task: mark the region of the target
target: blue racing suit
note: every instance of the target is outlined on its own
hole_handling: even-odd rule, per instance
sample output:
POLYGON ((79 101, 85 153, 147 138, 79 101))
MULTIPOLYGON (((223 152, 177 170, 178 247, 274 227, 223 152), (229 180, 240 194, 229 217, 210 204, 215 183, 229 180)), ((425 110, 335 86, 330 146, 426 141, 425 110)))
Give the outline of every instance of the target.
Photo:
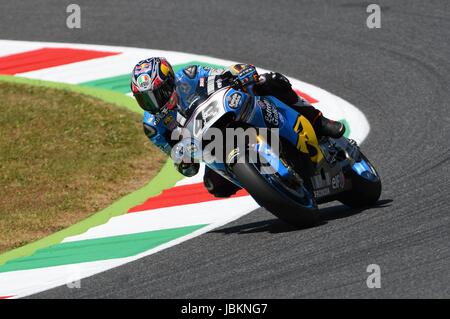
MULTIPOLYGON (((178 103, 182 108, 186 109, 190 103, 193 97, 199 94, 211 94, 217 86, 217 76, 221 74, 224 70, 210 68, 197 65, 191 65, 179 71, 175 75, 175 83, 178 96, 178 103)), ((177 108, 171 110, 165 109, 158 114, 152 114, 146 111, 144 113, 144 117, 143 121, 144 131, 148 138, 158 147, 167 154, 170 155, 171 149, 176 142, 170 139, 172 131, 178 126, 177 117, 177 108)))

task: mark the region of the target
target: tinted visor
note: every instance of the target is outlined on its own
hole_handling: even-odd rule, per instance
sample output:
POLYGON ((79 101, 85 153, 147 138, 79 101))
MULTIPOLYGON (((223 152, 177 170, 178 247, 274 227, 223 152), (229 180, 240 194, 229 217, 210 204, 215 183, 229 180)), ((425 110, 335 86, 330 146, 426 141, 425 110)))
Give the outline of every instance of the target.
POLYGON ((148 91, 133 93, 139 105, 145 110, 153 114, 160 112, 168 102, 174 90, 174 78, 169 78, 162 83, 159 87, 154 90, 148 90, 148 91))

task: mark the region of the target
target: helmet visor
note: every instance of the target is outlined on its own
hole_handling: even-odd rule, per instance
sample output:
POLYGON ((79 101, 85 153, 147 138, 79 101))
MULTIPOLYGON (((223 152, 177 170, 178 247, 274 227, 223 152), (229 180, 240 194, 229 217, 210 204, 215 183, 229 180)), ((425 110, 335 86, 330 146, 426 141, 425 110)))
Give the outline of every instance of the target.
POLYGON ((154 90, 153 91, 156 100, 158 104, 162 107, 166 105, 175 89, 174 85, 175 87, 173 78, 169 78, 154 90))
POLYGON ((134 93, 134 95, 140 107, 145 110, 153 114, 154 114, 160 111, 160 108, 152 91, 145 91, 143 92, 138 92, 134 93))
POLYGON ((169 78, 154 90, 150 90, 139 92, 133 93, 139 105, 145 110, 149 112, 154 114, 162 110, 169 100, 174 90, 174 82, 172 78, 169 78))

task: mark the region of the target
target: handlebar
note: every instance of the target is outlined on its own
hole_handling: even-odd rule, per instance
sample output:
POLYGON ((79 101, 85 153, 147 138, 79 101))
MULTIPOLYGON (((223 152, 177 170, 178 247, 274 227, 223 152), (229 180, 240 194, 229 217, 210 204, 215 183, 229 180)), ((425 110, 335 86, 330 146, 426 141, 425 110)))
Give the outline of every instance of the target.
POLYGON ((248 67, 244 69, 238 74, 234 75, 232 79, 232 86, 243 90, 244 90, 245 93, 249 87, 250 88, 255 84, 256 84, 260 81, 260 77, 256 69, 253 65, 248 65, 248 67))

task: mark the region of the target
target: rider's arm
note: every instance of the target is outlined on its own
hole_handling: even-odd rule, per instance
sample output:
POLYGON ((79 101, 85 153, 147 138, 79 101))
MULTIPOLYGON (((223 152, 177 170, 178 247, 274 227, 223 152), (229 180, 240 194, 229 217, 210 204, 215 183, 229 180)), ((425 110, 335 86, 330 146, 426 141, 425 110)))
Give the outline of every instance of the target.
POLYGON ((217 90, 223 87, 230 85, 230 83, 226 81, 230 78, 228 74, 224 74, 226 70, 222 69, 217 69, 208 67, 198 66, 197 71, 198 77, 200 82, 199 85, 204 87, 208 96, 217 90))
POLYGON ((157 121, 153 115, 147 112, 144 113, 143 127, 145 135, 148 137, 150 141, 168 155, 170 155, 171 149, 171 144, 167 137, 167 129, 161 126, 156 123, 157 121))
POLYGON ((298 96, 292 88, 290 81, 283 75, 279 73, 270 72, 259 76, 259 82, 255 85, 253 89, 256 95, 264 96, 265 95, 271 95, 276 97, 281 100, 288 105, 292 105, 300 101, 301 101, 298 96))
POLYGON ((224 74, 232 77, 232 81, 238 80, 239 85, 245 89, 246 83, 254 83, 253 88, 254 95, 264 96, 271 95, 276 97, 285 103, 291 105, 300 102, 305 102, 300 100, 298 96, 292 88, 290 81, 283 75, 279 73, 273 72, 258 75, 256 68, 250 64, 236 64, 227 69, 224 74))
MULTIPOLYGON (((172 157, 172 148, 177 142, 170 140, 171 132, 164 127, 155 123, 155 117, 149 113, 145 112, 143 124, 144 132, 146 136, 150 139, 150 141, 168 155, 172 157)), ((199 170, 199 163, 186 163, 182 162, 174 163, 175 167, 179 172, 185 176, 190 177, 195 175, 199 170)))

